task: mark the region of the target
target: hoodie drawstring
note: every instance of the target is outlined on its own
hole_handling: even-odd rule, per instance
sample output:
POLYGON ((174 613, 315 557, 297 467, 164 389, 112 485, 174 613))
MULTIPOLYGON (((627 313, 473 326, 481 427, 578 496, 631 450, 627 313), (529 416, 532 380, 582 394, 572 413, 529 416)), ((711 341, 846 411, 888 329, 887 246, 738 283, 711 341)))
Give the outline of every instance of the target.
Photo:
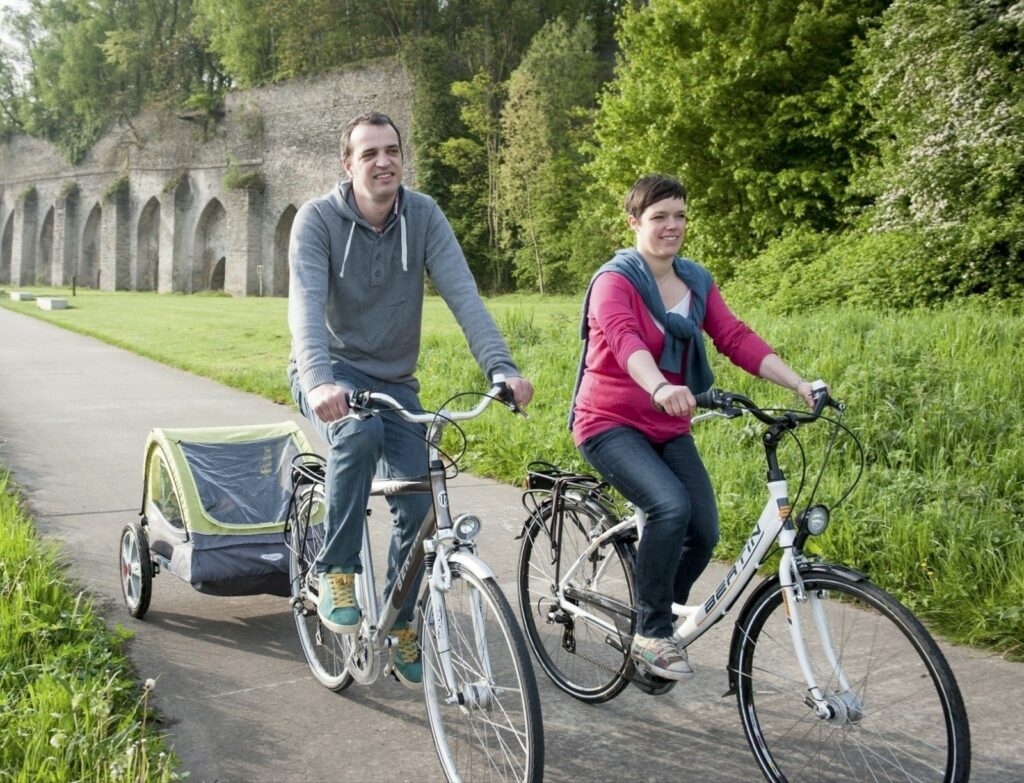
POLYGON ((355 223, 353 220, 350 230, 344 253, 342 267, 341 265, 340 277, 343 278, 345 267, 349 254, 353 236, 355 229, 355 223))
MULTIPOLYGON (((402 268, 404 272, 408 272, 408 257, 407 240, 406 223, 404 215, 400 215, 402 263, 402 268)), ((341 268, 339 277, 343 278, 346 264, 349 256, 353 237, 356 226, 355 221, 352 221, 350 230, 346 244, 341 268)))
POLYGON ((402 258, 402 264, 403 272, 408 272, 407 259, 408 254, 407 251, 406 224, 404 214, 400 215, 401 238, 402 258))

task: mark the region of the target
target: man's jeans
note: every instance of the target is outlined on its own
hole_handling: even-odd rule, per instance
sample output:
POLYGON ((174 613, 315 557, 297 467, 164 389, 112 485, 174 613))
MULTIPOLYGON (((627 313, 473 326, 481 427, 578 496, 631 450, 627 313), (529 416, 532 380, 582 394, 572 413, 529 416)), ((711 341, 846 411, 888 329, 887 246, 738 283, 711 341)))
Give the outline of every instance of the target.
MULTIPOLYGON (((412 478, 427 475, 427 457, 424 426, 406 422, 392 412, 386 412, 361 420, 350 419, 328 423, 322 422, 310 408, 297 377, 292 376, 292 395, 302 414, 310 420, 329 447, 325 485, 327 513, 325 524, 325 544, 318 556, 315 571, 322 573, 332 566, 349 567, 361 573, 360 551, 371 484, 375 474, 382 478, 412 478)), ((394 582, 397 573, 432 502, 429 493, 388 496, 393 522, 385 594, 394 582)), ((407 385, 387 382, 371 377, 336 361, 332 367, 335 381, 351 390, 367 390, 389 394, 408 410, 420 412, 421 405, 415 392, 407 385)), ((398 620, 407 622, 412 616, 422 576, 420 568, 398 620)))
POLYGON ((687 434, 661 444, 651 442, 639 431, 626 427, 616 427, 589 438, 578 448, 582 455, 621 495, 648 514, 638 549, 636 569, 637 611, 636 632, 646 637, 667 637, 673 632, 672 602, 685 603, 693 584, 707 566, 719 537, 719 524, 713 489, 692 437, 687 434))

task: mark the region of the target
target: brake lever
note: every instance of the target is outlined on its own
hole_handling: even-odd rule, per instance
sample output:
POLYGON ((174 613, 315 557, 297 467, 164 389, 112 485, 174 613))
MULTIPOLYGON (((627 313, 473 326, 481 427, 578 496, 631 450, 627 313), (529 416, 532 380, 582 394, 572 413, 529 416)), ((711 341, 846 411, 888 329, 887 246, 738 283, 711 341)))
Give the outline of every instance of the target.
POLYGON ((493 384, 498 390, 494 396, 500 402, 508 408, 512 412, 528 420, 530 416, 516 403, 512 389, 507 383, 503 374, 496 374, 493 380, 493 384))
POLYGON ((519 407, 515 400, 514 395, 510 387, 503 381, 497 384, 500 388, 496 398, 504 405, 512 412, 526 419, 530 419, 526 411, 519 407))

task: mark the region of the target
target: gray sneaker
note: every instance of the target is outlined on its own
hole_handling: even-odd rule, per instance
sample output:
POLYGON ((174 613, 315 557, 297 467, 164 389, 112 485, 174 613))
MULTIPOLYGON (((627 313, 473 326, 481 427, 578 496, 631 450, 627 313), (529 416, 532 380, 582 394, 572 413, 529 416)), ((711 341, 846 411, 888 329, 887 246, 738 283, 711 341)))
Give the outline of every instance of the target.
POLYGON ((688 656, 685 649, 681 649, 674 637, 649 638, 638 634, 633 637, 630 653, 636 663, 653 674, 670 680, 687 680, 695 675, 688 661, 688 656))

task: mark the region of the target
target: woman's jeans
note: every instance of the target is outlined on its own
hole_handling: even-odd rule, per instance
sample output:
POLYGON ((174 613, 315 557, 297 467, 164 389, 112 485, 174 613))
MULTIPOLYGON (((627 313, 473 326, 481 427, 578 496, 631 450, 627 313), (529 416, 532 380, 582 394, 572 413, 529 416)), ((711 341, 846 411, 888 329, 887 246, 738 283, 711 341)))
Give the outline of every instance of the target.
MULTIPOLYGON (((361 420, 353 419, 327 423, 319 419, 309 406, 297 376, 292 375, 292 395, 301 413, 309 419, 329 447, 325 485, 326 518, 325 525, 325 542, 314 568, 319 574, 338 566, 362 572, 360 553, 372 478, 413 478, 427 475, 427 457, 424 426, 406 422, 390 411, 361 420)), ((429 493, 387 496, 393 520, 385 595, 390 588, 433 501, 429 493)), ((336 361, 332 367, 335 381, 351 390, 367 390, 389 394, 408 410, 418 412, 422 409, 417 395, 408 385, 392 383, 371 377, 336 361)), ((407 623, 412 617, 422 575, 420 568, 398 619, 407 623)))
POLYGON ((652 443, 639 431, 626 427, 617 427, 592 436, 578 447, 582 455, 624 497, 648 515, 638 548, 636 570, 637 610, 636 632, 647 637, 667 637, 673 633, 672 601, 685 604, 692 586, 708 564, 719 536, 718 514, 710 480, 691 435, 683 435, 664 443, 652 443))

